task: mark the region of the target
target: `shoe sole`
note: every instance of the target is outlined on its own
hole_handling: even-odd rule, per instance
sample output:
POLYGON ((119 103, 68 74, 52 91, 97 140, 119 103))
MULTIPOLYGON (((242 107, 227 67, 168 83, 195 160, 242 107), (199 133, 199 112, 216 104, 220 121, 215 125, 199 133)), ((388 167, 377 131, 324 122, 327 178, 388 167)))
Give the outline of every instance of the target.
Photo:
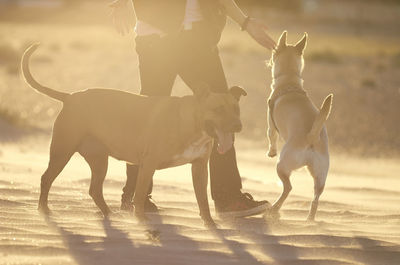
POLYGON ((264 213, 269 208, 272 206, 270 203, 266 203, 266 204, 261 205, 250 209, 245 211, 224 212, 223 213, 219 212, 216 212, 217 216, 222 219, 227 218, 236 218, 247 217, 256 215, 264 213))

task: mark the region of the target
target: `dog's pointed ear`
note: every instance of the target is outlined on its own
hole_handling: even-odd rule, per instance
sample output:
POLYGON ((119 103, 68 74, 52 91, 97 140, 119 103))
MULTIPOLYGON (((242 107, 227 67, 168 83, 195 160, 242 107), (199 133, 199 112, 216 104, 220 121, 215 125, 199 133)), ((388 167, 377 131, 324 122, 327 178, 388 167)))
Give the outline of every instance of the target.
POLYGON ((210 95, 211 91, 210 87, 207 83, 203 82, 200 82, 192 87, 193 92, 195 97, 200 100, 202 100, 206 98, 210 95))
POLYGON ((287 32, 288 31, 284 30, 279 39, 277 49, 286 48, 287 46, 287 32))
POLYGON ((302 39, 295 45, 296 50, 301 54, 303 54, 305 48, 307 43, 308 34, 306 33, 304 33, 304 35, 302 39))
POLYGON ((238 86, 235 86, 231 87, 229 91, 234 97, 237 101, 239 101, 242 95, 243 96, 247 96, 247 93, 242 87, 238 86))

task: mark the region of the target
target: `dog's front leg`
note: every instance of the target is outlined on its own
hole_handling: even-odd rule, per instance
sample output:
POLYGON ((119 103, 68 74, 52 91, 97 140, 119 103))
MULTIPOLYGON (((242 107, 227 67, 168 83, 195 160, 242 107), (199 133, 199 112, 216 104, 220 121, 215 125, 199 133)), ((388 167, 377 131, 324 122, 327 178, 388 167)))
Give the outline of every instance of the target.
POLYGON ((269 145, 268 156, 271 157, 275 157, 277 154, 277 147, 278 133, 275 126, 274 122, 271 116, 271 112, 269 109, 268 118, 268 128, 267 132, 269 141, 269 145))
POLYGON ((155 167, 153 162, 151 161, 146 161, 146 160, 139 166, 138 178, 137 178, 135 194, 133 199, 133 203, 135 207, 135 214, 138 218, 138 219, 142 221, 146 219, 145 217, 144 210, 144 206, 147 195, 152 178, 155 172, 156 167, 155 167))
POLYGON ((211 216, 209 207, 207 194, 208 176, 208 169, 207 165, 209 160, 204 158, 196 160, 192 163, 192 179, 196 197, 200 212, 200 215, 204 222, 206 226, 211 227, 216 227, 216 226, 211 216))

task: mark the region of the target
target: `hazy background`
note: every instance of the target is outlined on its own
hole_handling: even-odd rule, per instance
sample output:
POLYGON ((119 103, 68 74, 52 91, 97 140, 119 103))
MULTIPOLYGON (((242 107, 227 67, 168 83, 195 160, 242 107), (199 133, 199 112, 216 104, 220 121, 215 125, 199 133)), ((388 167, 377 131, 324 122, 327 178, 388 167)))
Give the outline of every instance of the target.
MULTIPOLYGON (((217 233, 204 228, 199 216, 188 165, 155 172, 153 197, 160 209, 160 215, 150 216, 151 220, 145 227, 130 213, 119 210, 121 190, 125 182, 125 163, 111 159, 104 186, 105 199, 114 213, 110 219, 103 219, 88 193, 90 182, 90 170, 81 156, 76 155, 55 181, 50 192, 49 203, 54 214, 45 219, 36 211, 40 188, 40 178, 47 166, 52 124, 61 107, 60 103, 36 92, 25 84, 20 75, 19 65, 22 53, 31 43, 40 41, 42 45, 32 58, 31 71, 41 83, 61 91, 73 92, 92 87, 109 87, 134 92, 139 92, 138 62, 134 48, 134 34, 121 38, 113 29, 106 0, 83 1, 39 0, 0 0, 0 264, 85 265, 118 264, 187 265, 215 264, 348 265, 398 265, 400 254, 400 179, 398 175, 400 168, 400 1, 310 0, 262 0, 240 1, 241 6, 252 16, 263 19, 270 28, 270 33, 276 40, 283 30, 288 30, 291 44, 300 39, 306 30, 309 34, 309 44, 305 53, 306 65, 304 73, 305 88, 317 106, 330 93, 334 94, 333 110, 327 124, 330 137, 331 163, 327 184, 319 205, 316 222, 305 221, 313 195, 313 181, 306 169, 296 171, 291 178, 293 190, 282 208, 280 221, 258 216, 225 222, 216 217, 219 228, 217 233)), ((275 169, 276 159, 267 158, 266 120, 267 98, 270 92, 271 74, 265 64, 271 54, 260 47, 234 23, 229 20, 219 46, 229 84, 244 86, 249 94, 241 101, 244 129, 237 137, 236 145, 243 190, 258 200, 275 201, 283 190, 275 169)), ((181 95, 192 93, 178 78, 172 94, 181 95)), ((211 214, 216 212, 210 197, 211 214)))
MULTIPOLYGON (((290 43, 297 42, 305 31, 309 33, 309 42, 305 53, 306 63, 304 74, 305 88, 317 106, 329 92, 334 94, 333 110, 327 123, 330 137, 330 145, 333 152, 368 157, 398 157, 400 153, 400 7, 400 1, 314 0, 299 0, 271 1, 237 1, 249 15, 263 19, 270 28, 271 35, 276 40, 283 30, 288 30, 290 43)), ((24 83, 20 75, 19 64, 22 53, 29 44, 40 41, 42 45, 34 56, 32 62, 32 72, 41 83, 59 90, 71 92, 91 87, 109 87, 135 92, 139 92, 138 63, 134 49, 134 33, 122 38, 114 31, 109 14, 108 1, 36 0, 0 0, 0 143, 12 143, 39 136, 48 141, 52 124, 60 108, 61 104, 35 92, 24 83)), ((241 32, 235 23, 229 20, 219 45, 229 85, 240 85, 246 88, 248 95, 241 103, 243 116, 244 130, 238 137, 238 142, 251 142, 251 146, 266 147, 266 101, 270 92, 271 74, 264 62, 270 58, 270 53, 257 45, 245 32, 241 32)), ((191 92, 178 77, 173 91, 173 95, 183 95, 191 92)))

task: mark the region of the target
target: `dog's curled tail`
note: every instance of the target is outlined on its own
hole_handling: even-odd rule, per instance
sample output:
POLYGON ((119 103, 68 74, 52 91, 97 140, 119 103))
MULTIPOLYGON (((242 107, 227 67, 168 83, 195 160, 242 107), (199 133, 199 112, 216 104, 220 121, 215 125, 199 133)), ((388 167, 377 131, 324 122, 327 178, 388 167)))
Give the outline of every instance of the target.
POLYGON ((71 95, 70 94, 57 91, 47 87, 43 86, 36 81, 33 77, 31 73, 29 68, 29 64, 30 58, 33 52, 37 49, 40 44, 36 43, 31 45, 31 46, 27 48, 22 57, 21 66, 23 76, 26 82, 33 88, 39 92, 44 94, 54 99, 64 102, 67 96, 71 95))
POLYGON ((319 140, 320 134, 325 122, 329 116, 331 110, 333 94, 329 94, 325 99, 315 119, 311 129, 307 136, 307 140, 309 145, 313 145, 315 143, 319 140))

